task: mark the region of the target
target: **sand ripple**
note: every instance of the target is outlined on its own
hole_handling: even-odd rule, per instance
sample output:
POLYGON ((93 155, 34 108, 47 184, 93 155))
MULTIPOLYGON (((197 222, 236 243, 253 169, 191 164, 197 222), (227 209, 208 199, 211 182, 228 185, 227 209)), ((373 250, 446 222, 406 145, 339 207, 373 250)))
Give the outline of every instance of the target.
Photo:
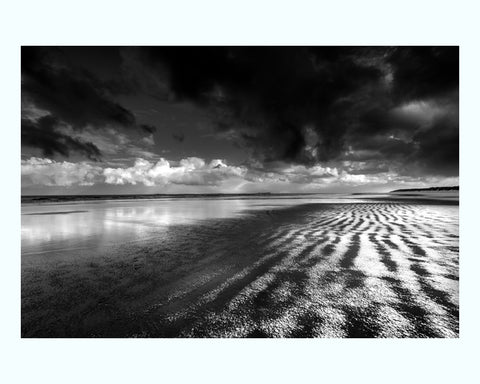
POLYGON ((183 227, 148 244, 128 243, 108 251, 116 255, 94 265, 78 262, 74 268, 61 258, 42 275, 55 280, 46 286, 35 272, 39 266, 25 266, 22 277, 22 335, 27 336, 253 337, 459 337, 458 274, 458 206, 393 203, 309 205, 274 211, 252 213, 250 218, 215 221, 201 226, 183 227), (66 303, 51 298, 59 293, 65 296, 66 303))

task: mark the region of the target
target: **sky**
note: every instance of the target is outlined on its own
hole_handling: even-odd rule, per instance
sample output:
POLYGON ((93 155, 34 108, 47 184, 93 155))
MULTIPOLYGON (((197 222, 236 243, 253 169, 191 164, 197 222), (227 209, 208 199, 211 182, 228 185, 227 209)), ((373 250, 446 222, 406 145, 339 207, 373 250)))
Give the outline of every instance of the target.
POLYGON ((21 170, 23 195, 52 194, 211 193, 326 193, 383 192, 403 188, 459 185, 459 47, 349 47, 345 46, 285 47, 172 47, 36 47, 21 47, 21 170))

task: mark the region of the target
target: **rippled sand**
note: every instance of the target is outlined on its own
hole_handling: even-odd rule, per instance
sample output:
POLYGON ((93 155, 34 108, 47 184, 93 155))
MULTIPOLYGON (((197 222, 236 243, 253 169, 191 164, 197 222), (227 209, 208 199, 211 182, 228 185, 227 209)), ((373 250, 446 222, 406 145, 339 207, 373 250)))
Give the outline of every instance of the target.
POLYGON ((71 249, 30 256, 22 255, 22 337, 383 337, 458 337, 458 271, 458 205, 413 202, 394 202, 329 204, 310 204, 276 210, 256 211, 245 217, 209 220, 193 225, 174 225, 143 241, 129 240, 117 245, 106 245, 100 250, 71 249))

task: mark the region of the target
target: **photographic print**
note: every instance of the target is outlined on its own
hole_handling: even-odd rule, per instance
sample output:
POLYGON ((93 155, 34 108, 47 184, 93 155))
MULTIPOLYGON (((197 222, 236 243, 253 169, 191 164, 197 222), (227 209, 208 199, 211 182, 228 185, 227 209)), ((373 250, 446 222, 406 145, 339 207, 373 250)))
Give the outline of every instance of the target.
POLYGON ((22 46, 21 55, 21 337, 34 338, 459 338, 459 46, 22 46))

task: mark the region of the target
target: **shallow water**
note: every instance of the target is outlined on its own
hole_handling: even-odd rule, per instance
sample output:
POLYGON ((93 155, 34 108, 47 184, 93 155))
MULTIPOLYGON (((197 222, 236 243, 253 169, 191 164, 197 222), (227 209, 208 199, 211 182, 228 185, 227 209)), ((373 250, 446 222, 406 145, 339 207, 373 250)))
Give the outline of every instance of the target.
POLYGON ((87 203, 28 205, 22 206, 22 337, 423 337, 458 337, 458 206, 433 203, 386 201, 309 197, 274 199, 189 199, 137 201, 108 201, 87 203))
POLYGON ((256 210, 268 210, 308 203, 329 203, 347 201, 358 202, 363 200, 351 196, 323 195, 316 197, 300 195, 278 198, 196 198, 108 201, 62 203, 58 204, 22 204, 21 231, 22 254, 27 255, 65 249, 83 247, 96 248, 103 245, 117 244, 126 241, 145 239, 152 235, 164 230, 171 225, 199 223, 204 220, 229 218, 241 216, 256 210))

